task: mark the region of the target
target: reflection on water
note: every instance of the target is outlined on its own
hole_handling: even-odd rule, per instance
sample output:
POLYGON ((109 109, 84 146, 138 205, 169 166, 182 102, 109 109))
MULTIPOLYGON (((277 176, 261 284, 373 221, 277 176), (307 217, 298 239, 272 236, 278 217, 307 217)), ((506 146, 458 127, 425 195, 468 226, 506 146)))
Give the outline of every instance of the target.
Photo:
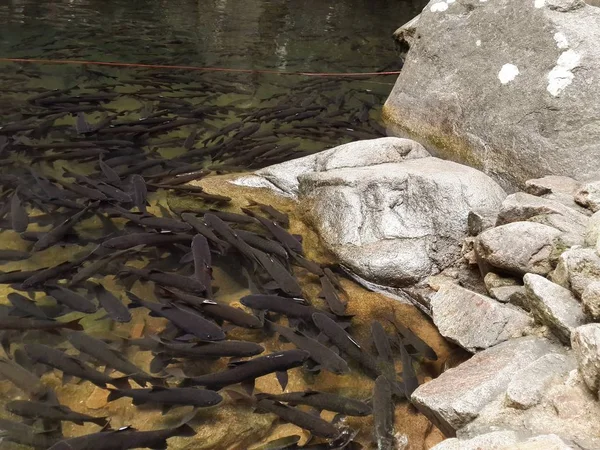
MULTIPOLYGON (((0 323, 15 325, 21 318, 55 319, 109 344, 109 359, 116 354, 153 376, 151 383, 172 388, 185 378, 227 369, 232 358, 193 358, 179 354, 166 358, 168 345, 207 345, 197 341, 225 333, 227 341, 261 343, 265 354, 296 348, 267 330, 256 329, 256 318, 246 315, 222 318, 228 307, 243 308, 239 298, 251 292, 303 298, 321 311, 337 311, 337 319, 374 356, 376 350, 369 344, 371 320, 380 320, 391 334, 390 317, 420 334, 436 351, 441 360, 418 366, 424 356, 410 346, 420 378, 437 375, 448 348, 432 326, 412 307, 397 306, 375 294, 366 293, 344 277, 299 220, 292 202, 231 191, 222 186, 207 191, 186 183, 225 173, 249 170, 298 157, 353 140, 379 137, 385 133, 377 119, 394 77, 327 78, 286 75, 20 63, 0 64, 0 304, 0 323), (161 302, 165 308, 203 315, 188 328, 182 316, 163 317, 144 301, 161 302), (198 298, 198 280, 203 280, 209 307, 181 295, 181 289, 198 298), (250 202, 250 198, 274 206, 291 216, 289 231, 277 212, 250 202), (190 242, 197 233, 209 239, 191 252, 190 242), (334 270, 329 276, 306 260, 316 261, 334 270), (271 220, 280 220, 284 227, 273 230, 271 220), (304 236, 303 250, 293 234, 304 236), (289 249, 305 253, 306 261, 289 249), (136 295, 145 307, 135 307, 136 295)), ((82 60, 314 72, 351 72, 393 70, 401 65, 390 37, 393 29, 416 14, 426 1, 286 1, 282 0, 146 1, 0 1, 0 57, 82 60)), ((6 359, 0 360, 0 371, 24 370, 42 379, 43 391, 33 390, 16 379, 0 382, 0 426, 40 449, 61 438, 99 432, 99 425, 48 419, 17 423, 18 417, 2 408, 15 399, 62 403, 77 412, 110 419, 112 428, 131 425, 142 430, 170 429, 189 416, 189 409, 176 408, 163 415, 163 408, 109 395, 101 382, 77 382, 37 354, 33 345, 42 343, 117 381, 132 374, 119 361, 113 374, 103 358, 80 349, 68 330, 0 331, 6 359)), ((219 406, 201 409, 190 423, 197 434, 192 438, 184 436, 190 429, 177 429, 168 448, 249 448, 258 442, 298 435, 302 444, 309 439, 306 429, 255 411, 255 406, 221 390, 224 400, 219 406)), ((365 400, 371 397, 374 377, 381 369, 350 362, 351 374, 315 370, 314 360, 303 369, 290 368, 286 391, 320 390, 365 400)), ((422 448, 431 426, 405 402, 396 403, 397 431, 408 435, 414 448, 422 448)), ((368 448, 373 446, 373 417, 343 419, 338 428, 357 430, 356 440, 368 448)), ((309 339, 316 339, 319 333, 309 318, 266 316, 281 324, 302 330, 309 339)), ((285 378, 272 373, 257 379, 256 391, 278 394, 285 378)), ((400 371, 400 347, 395 347, 396 371, 400 371)), ((324 412, 320 417, 331 422, 335 414, 324 412)))

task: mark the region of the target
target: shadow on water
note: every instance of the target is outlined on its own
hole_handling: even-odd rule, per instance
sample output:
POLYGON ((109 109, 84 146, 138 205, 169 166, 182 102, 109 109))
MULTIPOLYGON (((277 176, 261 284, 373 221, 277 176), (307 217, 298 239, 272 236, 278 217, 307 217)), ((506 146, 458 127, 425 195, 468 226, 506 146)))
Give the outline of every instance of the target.
MULTIPOLYGON (((250 195, 188 187, 187 183, 221 174, 251 170, 317 152, 346 142, 384 136, 378 112, 394 81, 393 76, 347 78, 288 75, 0 62, 0 255, 5 258, 0 266, 0 319, 31 315, 9 305, 8 294, 21 293, 49 318, 64 322, 79 320, 87 334, 109 341, 112 347, 148 372, 158 352, 131 345, 131 340, 158 334, 166 339, 181 338, 176 328, 142 308, 131 309, 131 320, 118 321, 105 305, 93 313, 78 312, 48 295, 72 283, 82 270, 101 262, 97 270, 70 288, 98 307, 99 285, 127 304, 126 289, 145 300, 157 301, 166 297, 160 282, 143 282, 134 269, 151 269, 189 277, 196 272, 188 243, 197 231, 185 227, 186 212, 201 220, 208 210, 239 213, 250 195), (176 244, 108 249, 102 245, 107 240, 141 233, 175 236, 176 244), (87 205, 90 209, 46 249, 40 242, 87 205), (148 193, 147 215, 141 216, 134 176, 141 176, 148 193), (59 272, 34 283, 23 273, 48 268, 59 272), (142 220, 150 218, 161 224, 153 227, 142 220)), ((78 1, 0 0, 0 57, 219 67, 290 72, 367 72, 397 70, 401 64, 390 35, 397 26, 413 17, 427 2, 370 0, 326 1, 301 0, 127 1, 78 1)), ((58 377, 60 372, 24 358, 22 344, 42 342, 103 370, 105 364, 74 350, 61 333, 0 331, 5 354, 38 375, 63 404, 92 416, 110 416, 113 428, 132 424, 143 431, 171 427, 188 412, 177 409, 164 416, 157 407, 135 407, 127 397, 107 403, 107 391, 88 382, 75 383, 58 377)), ((226 232, 217 232, 217 241, 209 235, 215 302, 239 308, 241 296, 256 292, 294 297, 294 288, 282 289, 287 273, 294 276, 306 299, 322 311, 328 308, 320 294, 323 281, 290 258, 289 248, 257 261, 241 247, 227 252, 222 245, 226 232)), ((226 397, 221 406, 199 412, 193 422, 196 438, 172 437, 169 448, 248 448, 259 441, 294 435, 309 438, 301 427, 276 422, 274 415, 254 413, 254 408, 226 397)), ((413 354, 420 380, 437 375, 450 348, 418 311, 365 291, 343 278, 337 294, 349 302, 347 313, 354 316, 349 331, 369 348, 371 320, 380 320, 392 335, 385 310, 425 339, 437 352, 439 360, 420 365, 424 358, 413 354)), ((318 389, 368 400, 374 381, 353 361, 351 374, 311 373, 296 368, 289 371, 288 391, 318 389)), ((428 422, 405 402, 396 407, 397 430, 408 435, 417 449, 439 440, 428 422)), ((295 348, 263 330, 233 326, 211 315, 227 334, 227 339, 261 343, 268 353, 295 348)), ((78 425, 54 420, 34 422, 43 440, 99 432, 95 424, 78 425)), ((303 235, 305 250, 320 247, 289 201, 258 197, 262 201, 284 210, 290 217, 289 233, 303 235)), ((166 369, 183 369, 188 376, 226 369, 226 358, 194 361, 176 357, 166 369)), ((229 230, 258 234, 272 243, 274 235, 254 220, 244 221, 238 216, 222 216, 229 230)), ((372 445, 373 420, 369 418, 348 418, 341 424, 360 431, 356 439, 368 448, 372 445)), ((11 383, 0 380, 1 406, 10 400, 30 398, 11 383)), ((337 277, 344 278, 328 254, 307 250, 306 257, 333 269, 337 277)), ((274 374, 257 379, 258 392, 282 392, 274 374)), ((302 328, 306 334, 317 338, 314 324, 282 319, 279 323, 302 328)), ((2 410, 0 418, 16 421, 18 417, 2 410)), ((399 349, 395 349, 396 371, 401 370, 399 349)), ((169 371, 159 373, 175 386, 169 371)), ((254 205, 254 215, 270 217, 254 205)), ((334 414, 321 416, 331 422, 334 414)))

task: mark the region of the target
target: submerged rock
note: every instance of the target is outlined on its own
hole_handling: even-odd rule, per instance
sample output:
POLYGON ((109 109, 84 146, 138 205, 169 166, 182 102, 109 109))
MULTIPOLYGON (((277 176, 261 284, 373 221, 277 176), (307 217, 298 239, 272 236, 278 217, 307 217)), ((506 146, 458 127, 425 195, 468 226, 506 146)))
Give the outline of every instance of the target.
POLYGON ((476 354, 469 360, 455 368, 443 373, 437 378, 419 387, 412 395, 413 404, 448 436, 454 436, 458 430, 476 418, 481 410, 489 403, 505 392, 509 384, 518 370, 549 353, 559 353, 563 350, 547 339, 530 336, 507 341, 476 354))
POLYGON ((512 273, 522 275, 526 273, 548 274, 552 269, 552 263, 553 241, 560 235, 560 231, 546 225, 530 222, 514 222, 485 231, 478 237, 475 246, 476 252, 481 261, 490 266, 512 273))
POLYGON ((530 310, 539 322, 548 326, 561 341, 566 344, 570 344, 571 334, 573 330, 587 321, 580 304, 570 291, 536 274, 526 274, 524 280, 526 291, 526 302, 530 310))
POLYGON ((598 395, 600 387, 600 324, 593 323, 581 326, 574 330, 571 337, 571 343, 578 362, 580 372, 585 382, 593 394, 598 395))
POLYGON ((445 284, 433 298, 431 304, 434 322, 442 335, 470 352, 476 352, 490 347, 514 337, 519 337, 525 334, 532 322, 531 318, 523 311, 516 307, 502 304, 491 298, 473 292, 454 284, 445 284))
POLYGON ((600 124, 594 118, 600 116, 600 92, 597 68, 600 63, 600 10, 582 2, 509 0, 501 2, 431 0, 414 24, 400 33, 410 47, 403 69, 384 108, 384 115, 394 133, 415 139, 443 157, 472 165, 491 175, 506 187, 523 185, 526 180, 550 174, 583 178, 594 174, 599 168, 589 162, 600 160, 600 124))

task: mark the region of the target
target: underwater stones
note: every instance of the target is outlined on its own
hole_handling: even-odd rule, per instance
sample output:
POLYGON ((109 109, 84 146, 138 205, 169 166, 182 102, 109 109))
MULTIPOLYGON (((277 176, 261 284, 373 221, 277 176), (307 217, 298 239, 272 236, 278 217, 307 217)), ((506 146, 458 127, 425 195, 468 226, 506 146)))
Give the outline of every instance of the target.
POLYGON ((525 334, 532 322, 531 318, 523 311, 516 307, 503 304, 491 298, 473 292, 454 284, 444 284, 432 299, 431 304, 433 320, 439 331, 446 338, 473 353, 490 347, 514 337, 519 337, 525 334))
POLYGON ((587 320, 580 304, 570 291, 536 274, 526 274, 524 278, 526 293, 526 303, 536 320, 543 324, 548 326, 559 339, 565 344, 569 344, 572 331, 577 327, 584 324, 587 320))
POLYGON ((514 222, 490 229, 482 233, 476 240, 475 248, 477 255, 482 261, 490 266, 512 273, 522 275, 526 273, 548 274, 552 269, 552 260, 553 240, 560 235, 561 231, 549 226, 531 222, 514 222))
POLYGON ((300 198, 306 201, 309 216, 327 248, 350 270, 370 282, 395 287, 403 287, 414 283, 449 266, 459 258, 463 238, 467 236, 467 218, 469 211, 479 208, 497 209, 505 196, 504 191, 492 180, 481 172, 465 166, 431 157, 370 166, 340 168, 304 174, 299 179, 300 198))
POLYGON ((593 212, 596 212, 600 210, 600 181, 594 181, 586 184, 582 186, 580 190, 576 193, 575 197, 575 201, 579 204, 589 209, 593 212))
POLYGON ((402 71, 385 105, 383 114, 391 132, 417 140, 436 155, 473 166, 488 173, 505 187, 522 186, 527 179, 553 174, 584 178, 594 174, 598 167, 589 163, 600 159, 600 124, 594 119, 600 115, 600 89, 598 83, 590 83, 584 73, 595 73, 600 60, 600 49, 594 44, 600 40, 600 10, 587 5, 564 12, 565 8, 556 6, 557 1, 533 1, 509 0, 501 2, 481 1, 447 2, 447 10, 435 13, 431 7, 439 0, 432 0, 419 17, 400 37, 409 34, 411 44, 402 71), (499 70, 508 63, 518 67, 520 75, 503 85, 498 78, 499 70), (558 32, 562 39, 554 39, 558 32))
POLYGON ((552 274, 552 281, 572 291, 578 298, 582 297, 584 291, 589 284, 596 281, 600 281, 600 257, 595 249, 575 247, 564 252, 560 255, 556 269, 552 274))
POLYGON ((576 328, 572 334, 571 339, 571 343, 579 366, 579 370, 587 386, 593 394, 598 395, 600 387, 600 324, 594 323, 576 328))
POLYGON ((386 137, 378 139, 364 140, 349 143, 318 153, 267 167, 257 171, 252 175, 233 180, 234 184, 253 187, 264 187, 269 188, 280 194, 294 197, 298 196, 299 177, 304 174, 343 168, 374 166, 381 164, 399 162, 410 159, 424 158, 431 155, 421 145, 411 140, 393 137, 386 137))
POLYGON ((481 410, 490 402, 505 392, 515 373, 532 362, 551 352, 562 351, 556 345, 543 338, 528 336, 509 340, 475 354, 472 358, 455 368, 442 373, 439 377, 419 387, 412 395, 412 403, 448 436, 454 436, 457 430, 463 427, 476 418, 481 410))
POLYGON ((505 450, 509 445, 513 445, 519 442, 519 435, 512 431, 495 431, 475 437, 471 439, 460 439, 454 438, 448 439, 435 446, 430 450, 505 450))

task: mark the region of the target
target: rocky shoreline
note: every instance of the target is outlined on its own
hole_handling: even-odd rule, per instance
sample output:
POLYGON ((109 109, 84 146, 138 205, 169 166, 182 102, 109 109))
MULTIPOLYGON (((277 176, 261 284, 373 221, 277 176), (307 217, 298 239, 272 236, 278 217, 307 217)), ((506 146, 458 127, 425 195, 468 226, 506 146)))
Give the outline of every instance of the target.
POLYGON ((397 137, 351 143, 314 155, 270 167, 232 181, 240 185, 267 188, 297 200, 311 226, 317 231, 325 247, 357 278, 370 287, 387 291, 427 312, 442 335, 474 355, 469 360, 417 388, 411 400, 448 438, 434 449, 600 449, 600 403, 597 398, 600 381, 600 323, 596 323, 600 317, 600 182, 580 183, 569 177, 552 176, 526 181, 526 191, 507 195, 493 179, 472 168, 434 158, 418 143, 397 137))

